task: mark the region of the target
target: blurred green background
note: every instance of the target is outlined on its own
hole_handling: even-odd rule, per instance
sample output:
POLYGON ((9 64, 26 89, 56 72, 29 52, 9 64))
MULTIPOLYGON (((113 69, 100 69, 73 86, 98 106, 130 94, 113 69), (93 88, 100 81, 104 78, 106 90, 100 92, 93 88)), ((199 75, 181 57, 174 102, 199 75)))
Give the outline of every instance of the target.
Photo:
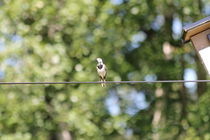
MULTIPOLYGON (((0 81, 5 82, 51 82, 74 81, 99 81, 96 69, 96 58, 101 56, 108 68, 108 81, 132 80, 183 80, 209 79, 193 48, 190 43, 183 45, 181 41, 183 26, 210 15, 210 0, 84 0, 0 0, 0 81)), ((210 90, 209 83, 161 83, 151 84, 144 83, 140 84, 109 84, 104 88, 97 84, 51 85, 0 85, 0 140, 151 140, 210 140, 210 90)))

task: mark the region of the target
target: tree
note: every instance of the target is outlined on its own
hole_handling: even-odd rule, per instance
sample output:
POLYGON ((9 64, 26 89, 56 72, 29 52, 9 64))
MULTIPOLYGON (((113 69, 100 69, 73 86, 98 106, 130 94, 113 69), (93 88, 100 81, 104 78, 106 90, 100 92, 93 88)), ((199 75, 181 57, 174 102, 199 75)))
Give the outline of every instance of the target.
MULTIPOLYGON (((122 0, 116 1, 92 0, 61 0, 49 1, 45 0, 29 1, 25 0, 13 1, 1 1, 0 27, 1 43, 1 81, 21 81, 25 82, 52 81, 97 81, 98 79, 95 67, 97 57, 102 57, 108 68, 108 80, 158 80, 183 79, 186 68, 196 69, 199 80, 206 78, 206 74, 202 73, 203 69, 197 59, 193 49, 188 43, 184 48, 181 42, 181 25, 190 22, 195 21, 207 15, 209 10, 204 6, 210 4, 207 0, 203 1, 172 1, 158 0, 154 1, 122 0)), ((51 140, 64 139, 168 139, 181 139, 185 136, 202 136, 208 140, 208 129, 201 130, 201 134, 195 133, 196 127, 204 124, 198 122, 198 126, 192 125, 190 130, 186 130, 186 126, 195 121, 190 117, 192 108, 194 108, 194 102, 202 102, 203 94, 208 88, 207 84, 202 85, 198 84, 197 91, 190 91, 185 84, 175 83, 168 84, 149 84, 117 85, 111 84, 104 88, 99 85, 78 84, 72 85, 19 85, 1 86, 0 110, 1 114, 0 133, 2 139, 47 139, 51 140), (118 109, 118 113, 112 114, 110 110, 114 105, 107 105, 107 99, 112 99, 118 109), (191 92, 199 95, 201 99, 191 96, 191 92)), ((204 104, 206 110, 207 105, 204 104)))

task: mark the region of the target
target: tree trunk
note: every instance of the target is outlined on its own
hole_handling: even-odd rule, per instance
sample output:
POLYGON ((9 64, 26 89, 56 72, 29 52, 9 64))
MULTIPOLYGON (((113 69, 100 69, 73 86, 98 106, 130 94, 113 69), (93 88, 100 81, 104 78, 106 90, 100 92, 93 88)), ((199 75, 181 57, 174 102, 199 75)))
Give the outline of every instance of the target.
POLYGON ((153 136, 153 140, 160 140, 160 136, 158 131, 160 127, 160 123, 163 119, 163 113, 164 107, 165 101, 164 103, 164 98, 163 98, 165 94, 163 89, 161 88, 157 88, 155 92, 156 101, 155 106, 153 118, 152 123, 153 131, 154 129, 153 136))

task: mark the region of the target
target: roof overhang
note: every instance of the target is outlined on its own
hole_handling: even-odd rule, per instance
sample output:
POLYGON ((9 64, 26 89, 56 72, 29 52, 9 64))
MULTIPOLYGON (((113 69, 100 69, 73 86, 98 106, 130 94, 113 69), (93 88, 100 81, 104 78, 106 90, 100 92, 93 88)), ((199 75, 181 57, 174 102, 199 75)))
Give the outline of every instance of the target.
POLYGON ((184 27, 183 28, 183 36, 182 38, 184 43, 189 42, 192 36, 193 36, 208 29, 210 29, 210 16, 208 17, 207 17, 196 22, 189 24, 184 27))

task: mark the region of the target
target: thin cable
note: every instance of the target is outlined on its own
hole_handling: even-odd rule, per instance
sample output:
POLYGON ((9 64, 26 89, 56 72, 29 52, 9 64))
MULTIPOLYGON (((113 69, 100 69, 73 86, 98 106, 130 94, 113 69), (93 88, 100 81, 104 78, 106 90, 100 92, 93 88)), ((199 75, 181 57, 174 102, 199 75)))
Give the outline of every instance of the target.
MULTIPOLYGON (((210 82, 210 80, 160 80, 156 81, 107 81, 104 83, 109 84, 131 84, 146 83, 179 83, 194 82, 198 83, 203 82, 210 82)), ((81 82, 73 81, 71 82, 0 82, 0 85, 13 85, 28 84, 38 84, 36 85, 41 84, 100 84, 104 82, 94 81, 96 82, 81 82)))

